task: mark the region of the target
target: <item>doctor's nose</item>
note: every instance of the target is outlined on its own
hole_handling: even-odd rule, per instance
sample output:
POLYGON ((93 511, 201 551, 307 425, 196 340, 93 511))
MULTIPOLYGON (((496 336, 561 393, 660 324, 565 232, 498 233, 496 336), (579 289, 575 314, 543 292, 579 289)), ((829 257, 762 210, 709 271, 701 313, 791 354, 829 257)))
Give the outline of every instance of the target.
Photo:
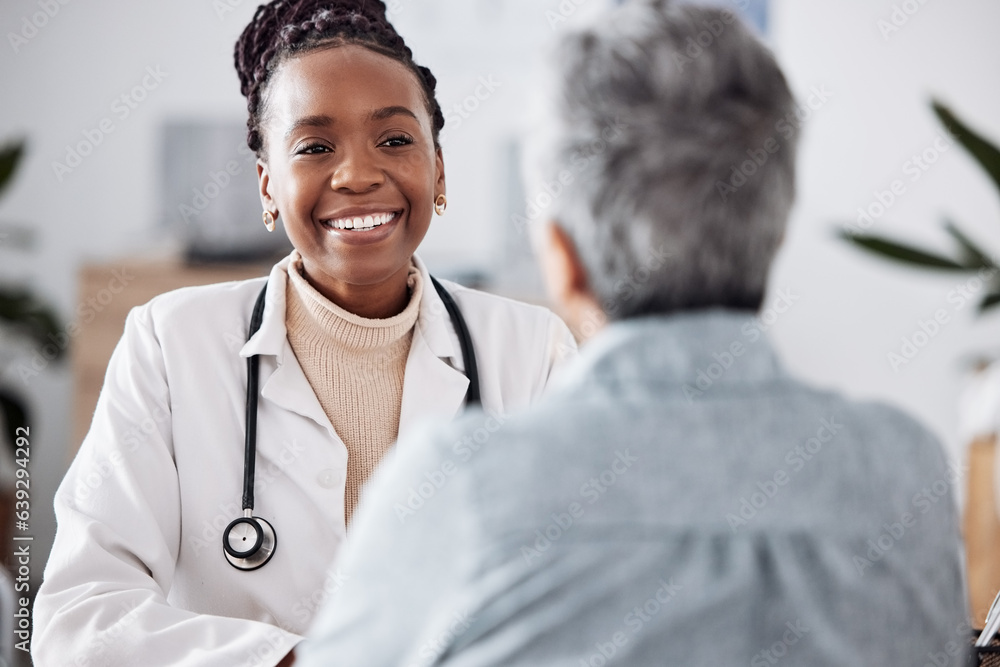
POLYGON ((385 175, 372 158, 366 151, 351 151, 343 153, 342 159, 338 162, 330 179, 330 187, 336 191, 356 193, 366 192, 381 186, 385 180, 385 175))

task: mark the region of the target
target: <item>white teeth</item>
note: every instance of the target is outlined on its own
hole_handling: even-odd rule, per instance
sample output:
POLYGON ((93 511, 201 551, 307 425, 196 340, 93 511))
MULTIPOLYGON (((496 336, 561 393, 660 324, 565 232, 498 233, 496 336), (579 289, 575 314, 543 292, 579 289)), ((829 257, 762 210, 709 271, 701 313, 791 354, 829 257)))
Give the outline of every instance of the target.
POLYGON ((395 217, 395 213, 382 213, 384 214, 370 215, 362 217, 348 217, 326 222, 328 226, 334 229, 343 229, 368 230, 386 223, 390 221, 395 217))

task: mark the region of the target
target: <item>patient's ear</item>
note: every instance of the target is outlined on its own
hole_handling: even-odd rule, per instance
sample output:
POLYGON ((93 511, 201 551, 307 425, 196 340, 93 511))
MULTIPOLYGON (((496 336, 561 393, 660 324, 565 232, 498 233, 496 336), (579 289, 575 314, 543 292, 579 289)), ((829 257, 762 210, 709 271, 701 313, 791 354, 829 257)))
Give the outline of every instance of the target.
POLYGON ((597 298, 590 289, 588 275, 571 238, 559 224, 553 221, 546 225, 539 243, 542 269, 548 292, 559 314, 563 317, 578 340, 583 342, 593 336, 607 321, 597 298))

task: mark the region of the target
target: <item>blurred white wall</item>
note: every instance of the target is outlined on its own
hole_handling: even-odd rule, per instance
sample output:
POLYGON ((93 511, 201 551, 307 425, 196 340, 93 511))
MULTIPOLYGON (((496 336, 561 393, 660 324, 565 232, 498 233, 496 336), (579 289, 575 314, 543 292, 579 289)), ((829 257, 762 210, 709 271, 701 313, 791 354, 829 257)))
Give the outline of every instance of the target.
POLYGON ((1000 143, 1000 46, 994 31, 1000 24, 1000 4, 989 0, 878 0, 842 0, 836 3, 773 0, 773 44, 796 95, 804 102, 813 88, 825 88, 832 96, 809 117, 799 155, 799 196, 787 240, 772 279, 772 287, 789 286, 800 298, 790 313, 775 324, 774 336, 790 368, 815 381, 861 397, 882 399, 910 410, 943 439, 951 456, 960 460, 965 444, 959 440, 956 408, 968 361, 979 353, 1000 353, 1000 311, 977 318, 974 299, 961 307, 956 287, 970 279, 964 274, 922 272, 874 258, 832 238, 835 230, 858 219, 857 208, 867 208, 898 179, 906 189, 869 228, 870 232, 896 236, 948 254, 954 251, 941 225, 948 216, 986 247, 1000 253, 1000 201, 995 187, 957 143, 922 170, 911 159, 927 150, 929 159, 942 129, 929 107, 931 96, 941 99, 977 130, 1000 143), (949 321, 908 364, 891 367, 887 354, 901 351, 903 336, 910 338, 942 308, 949 321))
MULTIPOLYGON (((800 296, 793 309, 773 326, 774 337, 791 367, 815 382, 902 405, 917 414, 942 437, 955 457, 960 453, 955 410, 964 354, 996 350, 997 316, 975 319, 970 306, 956 313, 946 296, 960 279, 899 269, 861 255, 832 238, 836 223, 852 219, 897 177, 906 180, 907 190, 872 229, 941 244, 940 220, 946 214, 1000 250, 1000 207, 990 184, 958 147, 948 150, 915 184, 902 172, 905 161, 932 144, 939 130, 928 108, 929 95, 940 95, 980 130, 1000 140, 999 45, 993 35, 1000 22, 1000 4, 989 0, 842 0, 836 3, 796 0, 773 0, 770 38, 798 96, 805 102, 813 85, 833 93, 809 119, 800 154, 800 199, 772 284, 800 296), (912 362, 893 372, 885 357, 940 307, 948 310, 952 320, 912 362), (905 26, 884 40, 876 22, 890 19, 894 4, 921 7, 905 26)), ((19 178, 0 200, 0 226, 13 222, 37 230, 36 246, 25 252, 0 241, 0 280, 26 282, 57 304, 66 321, 74 317, 77 267, 86 260, 107 260, 171 244, 158 222, 159 127, 169 118, 244 120, 245 107, 232 66, 232 45, 257 5, 251 0, 176 0, 162 3, 5 0, 0 5, 0 88, 0 138, 27 136, 30 150, 19 178), (53 162, 66 163, 67 148, 96 135, 102 123, 113 128, 70 173, 55 174, 53 162)), ((439 79, 439 98, 450 122, 444 140, 450 204, 448 216, 436 220, 421 253, 433 264, 461 263, 496 270, 508 232, 510 140, 520 131, 541 45, 564 24, 552 20, 568 0, 390 0, 391 17, 422 63, 430 66, 439 79)), ((54 527, 48 501, 64 468, 69 436, 69 369, 51 368, 24 384, 9 365, 2 378, 31 392, 39 418, 34 444, 34 523, 43 548, 54 527)), ((584 0, 578 12, 594 11, 607 0, 584 0)))

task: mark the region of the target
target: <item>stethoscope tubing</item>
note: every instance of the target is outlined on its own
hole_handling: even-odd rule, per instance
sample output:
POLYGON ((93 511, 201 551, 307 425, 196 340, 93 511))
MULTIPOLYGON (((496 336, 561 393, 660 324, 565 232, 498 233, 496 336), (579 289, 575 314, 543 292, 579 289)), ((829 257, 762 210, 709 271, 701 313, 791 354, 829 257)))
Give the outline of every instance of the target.
MULTIPOLYGON (((254 505, 255 454, 259 387, 259 355, 248 356, 247 363, 247 393, 245 423, 245 451, 242 508, 252 510, 254 505)), ((248 341, 259 329, 262 322, 267 287, 266 283, 258 296, 253 309, 248 335, 248 341)))
MULTIPOLYGON (((256 570, 266 564, 274 554, 277 542, 276 534, 271 524, 262 518, 253 516, 257 425, 259 389, 259 356, 255 354, 247 358, 247 389, 246 402, 243 489, 242 506, 245 514, 231 522, 223 533, 223 545, 225 558, 235 568, 246 571, 256 570), (255 532, 253 544, 245 550, 237 550, 229 543, 233 532, 238 526, 247 526, 255 532)), ((466 396, 466 406, 481 405, 480 387, 476 354, 467 325, 455 300, 437 279, 431 276, 431 282, 442 301, 457 333, 469 385, 466 396)), ((262 324, 267 287, 266 282, 256 300, 251 316, 247 339, 253 338, 262 324)))

